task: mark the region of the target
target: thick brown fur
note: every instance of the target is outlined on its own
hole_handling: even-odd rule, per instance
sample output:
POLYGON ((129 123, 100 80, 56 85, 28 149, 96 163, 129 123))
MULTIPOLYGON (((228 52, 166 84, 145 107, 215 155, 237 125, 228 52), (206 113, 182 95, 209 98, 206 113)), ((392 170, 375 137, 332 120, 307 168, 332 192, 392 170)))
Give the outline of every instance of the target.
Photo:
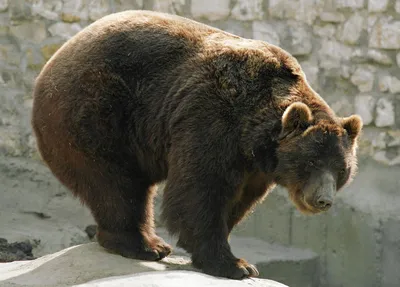
POLYGON ((334 179, 337 191, 350 181, 356 168, 356 146, 362 123, 357 115, 344 119, 338 118, 324 101, 309 85, 297 61, 282 49, 264 42, 245 39, 181 17, 146 11, 127 11, 105 17, 90 25, 70 40, 50 59, 36 80, 32 123, 41 155, 55 176, 89 207, 98 225, 98 240, 103 247, 127 257, 157 261, 171 253, 170 246, 155 234, 153 219, 154 185, 167 179, 163 202, 163 218, 169 231, 179 236, 179 244, 192 254, 193 264, 209 274, 237 279, 258 274, 254 266, 234 256, 228 243, 229 231, 277 184, 285 186, 297 207, 307 213, 321 212, 313 203, 315 182, 320 178, 318 170, 329 170, 328 180, 334 179))

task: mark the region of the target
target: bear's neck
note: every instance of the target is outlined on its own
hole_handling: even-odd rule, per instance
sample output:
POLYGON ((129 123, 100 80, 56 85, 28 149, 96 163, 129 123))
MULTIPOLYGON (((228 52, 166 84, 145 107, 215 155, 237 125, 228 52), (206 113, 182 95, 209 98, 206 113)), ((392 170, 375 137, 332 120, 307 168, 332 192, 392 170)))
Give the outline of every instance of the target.
POLYGON ((281 131, 281 119, 276 116, 276 112, 272 111, 269 109, 264 109, 250 116, 244 120, 241 135, 241 148, 248 164, 248 168, 253 170, 256 169, 265 172, 269 172, 274 170, 277 163, 275 153, 278 146, 278 142, 277 140, 281 131), (260 159, 264 159, 261 162, 260 159))

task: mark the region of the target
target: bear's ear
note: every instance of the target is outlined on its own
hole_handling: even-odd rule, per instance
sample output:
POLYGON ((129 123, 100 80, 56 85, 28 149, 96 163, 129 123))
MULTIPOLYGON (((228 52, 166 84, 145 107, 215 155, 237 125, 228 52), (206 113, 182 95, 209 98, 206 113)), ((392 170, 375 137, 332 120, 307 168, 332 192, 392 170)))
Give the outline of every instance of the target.
POLYGON ((342 125, 343 127, 346 131, 350 139, 353 141, 358 137, 360 133, 363 126, 363 123, 361 117, 357 115, 353 115, 345 118, 342 118, 342 125))
POLYGON ((295 130, 299 128, 306 129, 310 125, 313 118, 311 111, 308 106, 303 103, 299 102, 295 102, 288 107, 283 114, 282 119, 282 131, 281 138, 284 137, 295 130))

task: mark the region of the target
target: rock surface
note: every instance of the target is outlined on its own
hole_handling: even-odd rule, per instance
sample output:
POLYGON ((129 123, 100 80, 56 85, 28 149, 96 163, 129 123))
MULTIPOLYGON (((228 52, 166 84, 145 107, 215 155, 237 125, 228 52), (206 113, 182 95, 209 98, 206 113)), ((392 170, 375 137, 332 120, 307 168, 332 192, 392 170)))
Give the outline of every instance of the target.
POLYGON ((29 241, 33 246, 32 252, 34 257, 39 257, 43 255, 55 252, 73 245, 91 242, 85 228, 93 223, 93 219, 88 209, 80 204, 78 200, 72 197, 69 191, 64 188, 49 172, 46 166, 37 161, 32 160, 28 161, 15 158, 4 158, 0 156, 0 238, 6 238, 9 243, 29 241))
POLYGON ((0 286, 7 287, 38 286, 42 287, 53 286, 80 286, 95 287, 128 286, 137 287, 141 286, 164 287, 172 287, 187 286, 190 282, 190 286, 263 287, 288 287, 272 280, 252 278, 239 281, 209 276, 199 272, 192 267, 189 259, 182 257, 170 256, 158 262, 151 262, 128 259, 121 256, 109 253, 95 242, 71 247, 53 254, 48 255, 32 261, 23 261, 0 264, 0 286))
POLYGON ((29 241, 23 242, 17 242, 9 243, 6 239, 2 238, 0 238, 0 263, 5 262, 11 262, 21 260, 27 260, 34 259, 32 253, 32 245, 29 241))

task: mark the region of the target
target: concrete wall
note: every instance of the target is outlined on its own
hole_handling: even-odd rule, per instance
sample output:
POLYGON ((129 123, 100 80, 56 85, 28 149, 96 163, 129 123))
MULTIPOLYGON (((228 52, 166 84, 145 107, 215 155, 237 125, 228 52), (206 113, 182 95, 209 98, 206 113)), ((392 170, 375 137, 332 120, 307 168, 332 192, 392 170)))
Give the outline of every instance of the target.
POLYGON ((321 286, 399 286, 400 246, 400 194, 400 25, 400 0, 197 0, 0 0, 0 155, 38 158, 29 122, 32 101, 31 92, 33 81, 42 66, 65 41, 91 22, 109 13, 129 9, 150 9, 183 15, 245 37, 265 40, 283 47, 298 58, 311 84, 328 102, 339 115, 345 116, 355 112, 362 116, 365 126, 359 152, 361 157, 360 170, 355 182, 341 197, 335 208, 327 214, 310 218, 299 215, 287 201, 284 192, 276 190, 250 219, 238 228, 238 232, 267 240, 314 249, 321 254, 321 286))

